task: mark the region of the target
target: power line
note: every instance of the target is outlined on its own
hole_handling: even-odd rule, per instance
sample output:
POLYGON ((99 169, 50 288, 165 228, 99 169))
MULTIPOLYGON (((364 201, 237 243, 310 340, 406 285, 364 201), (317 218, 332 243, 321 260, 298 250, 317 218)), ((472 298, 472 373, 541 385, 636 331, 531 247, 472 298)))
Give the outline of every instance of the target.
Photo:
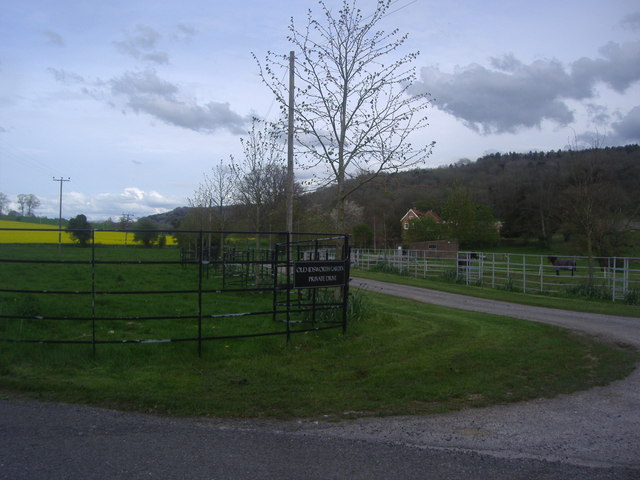
POLYGON ((25 154, 14 150, 5 143, 0 143, 0 155, 5 158, 18 164, 26 167, 38 169, 50 174, 53 170, 50 165, 47 164, 25 154))
MULTIPOLYGON (((383 18, 391 15, 413 4, 417 2, 417 0, 413 0, 394 10, 389 12, 383 16, 383 18)), ((399 0, 397 0, 393 2, 392 3, 391 5, 395 4, 399 0)))

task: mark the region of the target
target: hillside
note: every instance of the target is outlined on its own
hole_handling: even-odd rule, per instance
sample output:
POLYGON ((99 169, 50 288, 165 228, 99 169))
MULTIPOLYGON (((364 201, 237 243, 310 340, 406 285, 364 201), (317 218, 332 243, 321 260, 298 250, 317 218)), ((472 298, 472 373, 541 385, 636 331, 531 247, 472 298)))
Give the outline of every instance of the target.
MULTIPOLYGON (((496 218, 503 223, 502 236, 527 240, 538 240, 541 245, 549 247, 555 235, 585 243, 584 231, 590 235, 591 248, 604 254, 617 254, 628 248, 631 240, 620 232, 638 230, 640 202, 640 145, 585 150, 497 154, 486 155, 474 161, 463 160, 447 166, 430 169, 419 169, 380 176, 349 198, 362 209, 361 221, 373 230, 377 245, 391 246, 400 242, 400 219, 410 207, 439 212, 454 188, 467 188, 476 202, 489 207, 496 218)), ((329 188, 309 195, 305 200, 308 205, 315 205, 322 211, 330 210, 334 192, 329 188)))
MULTIPOLYGON (((354 213, 350 224, 366 224, 373 232, 378 246, 392 246, 400 241, 400 219, 409 208, 440 211, 447 197, 454 188, 467 188, 476 203, 488 206, 495 217, 503 223, 502 236, 537 240, 548 245, 554 235, 562 234, 567 238, 579 236, 588 228, 601 253, 613 254, 624 247, 623 240, 616 232, 637 229, 640 212, 640 145, 620 147, 584 150, 496 154, 486 155, 474 161, 463 160, 444 167, 414 170, 381 175, 349 197, 354 213)), ((311 231, 333 231, 330 212, 334 206, 335 188, 329 187, 299 196, 296 202, 294 224, 296 229, 311 231)), ((234 205, 226 229, 251 229, 248 219, 253 212, 234 205)), ((154 221, 167 226, 180 225, 190 210, 185 206, 169 212, 151 216, 154 221)), ((274 230, 283 229, 284 215, 281 208, 270 215, 263 228, 274 230)))

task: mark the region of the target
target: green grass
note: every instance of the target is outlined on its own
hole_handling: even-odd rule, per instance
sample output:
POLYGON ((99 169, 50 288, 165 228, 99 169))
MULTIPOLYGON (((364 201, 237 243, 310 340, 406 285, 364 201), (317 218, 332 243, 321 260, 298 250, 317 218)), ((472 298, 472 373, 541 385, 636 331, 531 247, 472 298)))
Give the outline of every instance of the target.
MULTIPOLYGON (((342 336, 339 329, 293 335, 288 344, 282 336, 206 341, 200 358, 195 343, 129 344, 99 344, 93 357, 91 345, 0 343, 0 390, 46 400, 65 401, 137 411, 177 415, 201 415, 221 417, 296 418, 340 419, 366 416, 422 414, 557 395, 608 383, 630 374, 639 358, 638 352, 598 342, 589 337, 546 325, 413 302, 367 292, 356 293, 357 317, 342 336)), ((179 286, 193 281, 193 270, 179 265, 149 265, 134 271, 132 266, 99 265, 101 286, 179 286)), ((113 321, 100 323, 98 338, 163 338, 193 334, 193 321, 113 321)), ((20 276, 12 263, 2 265, 0 284, 18 288, 22 283, 43 286, 54 277, 60 286, 82 287, 88 265, 65 264, 62 272, 48 269, 47 265, 33 264, 20 276)), ((90 322, 0 319, 1 336, 21 334, 25 337, 85 338, 90 322)), ((130 296, 97 298, 100 314, 123 310, 146 314, 193 308, 191 299, 178 295, 161 300, 130 296)), ((21 298, 5 294, 0 300, 1 310, 33 315, 50 311, 75 313, 86 305, 55 296, 21 298)), ((209 312, 240 312, 270 304, 271 295, 243 292, 205 297, 205 309, 209 312)), ((210 319, 203 324, 204 332, 237 332, 243 329, 271 329, 283 327, 268 316, 210 319)), ((109 258, 171 257, 175 250, 105 249, 96 253, 109 258)), ((87 254, 81 249, 63 249, 66 260, 87 254)), ((12 255, 46 255, 41 251, 15 250, 12 255)))
POLYGON ((351 323, 345 336, 333 331, 294 335, 289 345, 281 338, 240 339, 206 343, 200 359, 190 344, 128 345, 101 345, 94 359, 86 346, 0 344, 0 389, 26 393, 41 399, 69 401, 131 410, 179 415, 207 415, 219 417, 306 418, 345 418, 361 416, 423 414, 552 396, 604 384, 629 374, 638 358, 638 353, 597 342, 588 337, 550 326, 435 306, 366 293, 369 314, 363 320, 351 323))
POLYGON ((635 317, 640 318, 640 305, 629 305, 619 302, 612 302, 608 300, 588 300, 584 298, 555 295, 522 293, 486 287, 480 287, 448 282, 436 279, 425 279, 391 273, 376 272, 358 269, 351 269, 351 276, 387 282, 426 288, 464 295, 535 306, 554 308, 576 311, 635 317))

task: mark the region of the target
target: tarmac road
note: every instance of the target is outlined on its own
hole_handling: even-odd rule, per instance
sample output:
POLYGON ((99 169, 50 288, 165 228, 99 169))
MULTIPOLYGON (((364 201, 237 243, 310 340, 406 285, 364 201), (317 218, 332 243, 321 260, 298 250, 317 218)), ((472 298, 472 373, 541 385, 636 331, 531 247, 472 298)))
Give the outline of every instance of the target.
MULTIPOLYGON (((72 405, 35 402, 0 394, 0 479, 257 479, 539 479, 640 479, 640 371, 636 370, 629 378, 587 391, 516 404, 420 417, 373 418, 338 422, 280 422, 169 418, 72 405)), ((640 320, 533 308, 463 297, 408 287, 400 287, 366 281, 366 289, 410 296, 421 301, 471 309, 567 326, 640 347, 640 320)), ((353 285, 365 286, 365 280, 353 279, 353 285)))

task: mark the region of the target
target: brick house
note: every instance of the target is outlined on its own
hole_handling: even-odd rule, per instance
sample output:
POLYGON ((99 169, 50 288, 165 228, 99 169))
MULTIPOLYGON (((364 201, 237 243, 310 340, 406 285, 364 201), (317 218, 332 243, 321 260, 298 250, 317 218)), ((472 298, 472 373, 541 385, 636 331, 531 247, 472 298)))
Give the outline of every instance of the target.
MULTIPOLYGON (((416 251, 415 254, 422 257, 454 258, 459 247, 457 240, 454 239, 450 240, 434 240, 422 242, 417 242, 410 244, 408 248, 416 251)), ((426 217, 430 217, 437 223, 443 222, 439 215, 431 210, 424 212, 411 208, 407 212, 401 219, 401 225, 404 232, 410 228, 410 222, 414 219, 426 217)))
POLYGON ((436 213, 431 210, 426 212, 422 212, 416 209, 412 208, 401 218, 401 225, 403 230, 409 230, 410 221, 413 219, 425 217, 430 217, 437 223, 441 223, 441 218, 436 213))

